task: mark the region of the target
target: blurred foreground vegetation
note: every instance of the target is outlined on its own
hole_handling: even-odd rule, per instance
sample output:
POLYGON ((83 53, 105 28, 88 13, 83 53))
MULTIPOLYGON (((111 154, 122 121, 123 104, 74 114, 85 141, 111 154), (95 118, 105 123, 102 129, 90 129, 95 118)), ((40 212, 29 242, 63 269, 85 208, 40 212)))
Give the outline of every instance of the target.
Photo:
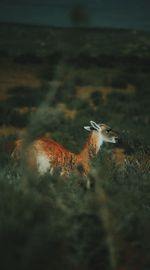
POLYGON ((137 31, 105 29, 97 30, 81 29, 77 30, 42 28, 19 26, 1 25, 0 63, 0 85, 1 89, 0 112, 0 129, 2 134, 0 140, 0 269, 34 269, 45 270, 49 269, 102 270, 112 269, 121 270, 150 270, 150 238, 149 234, 150 220, 150 148, 149 144, 150 130, 150 108, 149 104, 150 96, 150 34, 137 31), (86 191, 81 184, 81 175, 77 173, 68 179, 61 178, 56 174, 52 176, 39 177, 22 168, 21 164, 11 161, 10 156, 14 140, 26 131, 30 136, 31 140, 44 134, 51 136, 56 140, 72 151, 79 152, 87 138, 87 134, 82 127, 88 125, 90 120, 107 123, 120 134, 120 142, 116 145, 104 145, 99 155, 92 163, 90 178, 94 185, 93 189, 86 191), (9 132, 2 133, 4 129, 9 132))

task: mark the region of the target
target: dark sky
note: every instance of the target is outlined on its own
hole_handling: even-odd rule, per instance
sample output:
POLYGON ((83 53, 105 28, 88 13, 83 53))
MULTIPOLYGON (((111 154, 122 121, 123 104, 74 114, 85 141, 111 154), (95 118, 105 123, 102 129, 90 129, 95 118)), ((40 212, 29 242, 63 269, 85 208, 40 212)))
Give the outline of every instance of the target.
POLYGON ((102 26, 111 27, 127 28, 142 29, 150 31, 150 0, 79 0, 81 1, 73 0, 0 0, 0 21, 7 22, 20 22, 32 24, 41 24, 59 26, 71 26, 75 24, 75 21, 71 21, 71 17, 70 15, 72 8, 78 6, 76 5, 81 4, 82 8, 86 15, 86 19, 88 18, 86 22, 87 26, 96 27, 102 26))

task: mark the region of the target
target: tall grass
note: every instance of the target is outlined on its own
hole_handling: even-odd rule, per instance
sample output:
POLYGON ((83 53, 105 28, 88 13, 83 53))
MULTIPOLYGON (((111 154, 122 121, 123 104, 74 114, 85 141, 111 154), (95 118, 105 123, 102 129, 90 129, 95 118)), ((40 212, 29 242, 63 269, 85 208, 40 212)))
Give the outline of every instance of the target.
MULTIPOLYGON (((92 162, 89 178, 92 184, 92 190, 84 190, 83 177, 78 172, 66 179, 60 177, 57 171, 53 176, 47 175, 40 177, 34 172, 29 171, 24 162, 24 152, 22 156, 22 162, 11 161, 9 144, 15 137, 1 137, 0 174, 0 269, 56 270, 60 269, 87 270, 122 270, 149 270, 150 264, 149 260, 150 242, 149 236, 150 214, 149 192, 150 186, 150 179, 149 167, 145 167, 145 159, 149 154, 149 108, 148 104, 149 96, 149 68, 143 65, 149 61, 138 57, 134 57, 141 66, 136 68, 135 64, 130 62, 134 59, 127 53, 132 54, 131 38, 134 44, 137 37, 127 32, 102 31, 93 39, 88 50, 84 43, 90 43, 90 36, 95 34, 84 31, 85 42, 83 39, 83 31, 75 32, 74 40, 75 44, 69 43, 68 48, 66 44, 72 35, 69 30, 65 31, 66 37, 60 45, 58 41, 63 32, 58 29, 47 55, 43 60, 41 51, 40 57, 32 57, 32 64, 45 63, 42 72, 38 75, 43 81, 42 86, 33 93, 33 89, 20 87, 12 90, 8 104, 1 102, 1 111, 0 124, 13 124, 17 126, 26 127, 27 132, 25 136, 26 145, 49 130, 52 137, 74 152, 79 152, 84 143, 87 135, 83 129, 83 125, 88 125, 89 121, 106 122, 119 132, 121 139, 118 145, 104 146, 96 160, 92 162), (76 86, 89 84, 120 89, 119 93, 112 93, 108 95, 105 103, 99 92, 93 92, 89 99, 81 100, 76 94, 76 86), (64 113, 57 110, 58 103, 65 103, 69 109, 77 110, 77 115, 74 119, 66 118, 64 113), (36 111, 23 116, 17 115, 11 108, 17 105, 31 107, 36 106, 36 111), (112 157, 116 146, 124 149, 126 157, 122 165, 117 165, 112 157), (125 95, 121 90, 126 89, 127 83, 132 83, 137 91, 131 95, 125 95), (49 87, 51 79, 61 81, 63 85, 49 87), (110 46, 109 37, 116 37, 114 45, 110 46), (98 78, 100 73, 103 78, 98 78), (125 65, 121 62, 125 60, 125 65)), ((15 61, 28 64, 31 55, 26 53, 24 48, 22 57, 15 57, 15 61)), ((28 28, 28 38, 31 39, 31 29, 28 28)), ((148 33, 144 42, 148 44, 148 33)), ((41 32, 41 37, 47 34, 41 32)), ((48 39, 47 48, 51 40, 48 39)), ((39 32, 34 35, 39 37, 39 32)), ((137 46, 137 52, 141 51, 137 46)))

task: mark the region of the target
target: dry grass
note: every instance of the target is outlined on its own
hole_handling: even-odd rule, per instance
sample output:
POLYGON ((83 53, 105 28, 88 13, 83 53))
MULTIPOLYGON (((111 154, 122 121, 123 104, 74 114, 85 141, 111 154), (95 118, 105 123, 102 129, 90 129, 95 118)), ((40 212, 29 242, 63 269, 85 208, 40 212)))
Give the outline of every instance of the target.
POLYGON ((12 89, 21 85, 22 86, 29 86, 33 88, 36 88, 41 86, 41 79, 38 78, 38 74, 40 67, 36 66, 37 67, 23 66, 21 64, 21 66, 14 63, 11 63, 9 58, 8 66, 7 64, 3 65, 3 63, 1 64, 0 69, 0 100, 3 100, 7 98, 7 90, 12 88, 12 89))
POLYGON ((112 93, 121 93, 125 95, 134 95, 136 92, 136 87, 134 85, 130 84, 128 84, 126 88, 114 88, 110 86, 93 86, 89 85, 85 86, 77 86, 76 89, 77 93, 77 97, 83 99, 89 99, 92 93, 95 92, 99 92, 101 95, 104 102, 105 104, 107 101, 108 95, 110 95, 112 93))

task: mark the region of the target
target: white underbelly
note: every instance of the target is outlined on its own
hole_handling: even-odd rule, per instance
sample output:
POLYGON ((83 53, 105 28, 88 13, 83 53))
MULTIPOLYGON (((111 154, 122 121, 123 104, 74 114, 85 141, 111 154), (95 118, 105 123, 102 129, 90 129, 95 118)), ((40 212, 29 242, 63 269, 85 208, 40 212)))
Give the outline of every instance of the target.
POLYGON ((51 168, 49 159, 44 154, 40 153, 41 154, 38 154, 36 158, 37 162, 37 166, 38 172, 40 175, 44 175, 46 173, 51 171, 51 168))

